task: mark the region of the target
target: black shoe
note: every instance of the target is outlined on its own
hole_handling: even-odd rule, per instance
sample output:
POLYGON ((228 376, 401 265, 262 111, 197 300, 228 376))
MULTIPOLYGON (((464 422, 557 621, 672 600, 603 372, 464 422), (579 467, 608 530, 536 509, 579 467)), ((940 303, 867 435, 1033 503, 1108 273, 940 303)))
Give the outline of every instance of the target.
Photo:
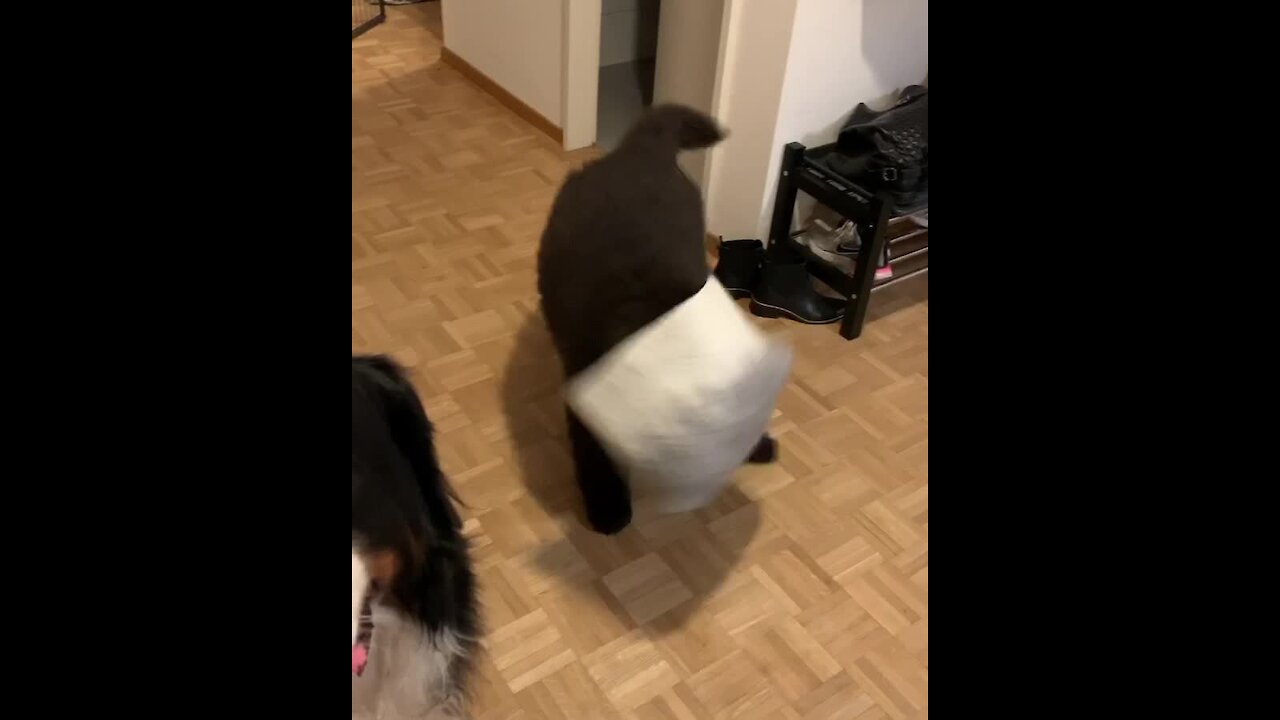
POLYGON ((759 278, 764 249, 760 239, 740 239, 721 242, 719 246, 719 258, 713 273, 733 298, 749 298, 759 278))
POLYGON ((842 319, 845 313, 846 301, 826 297, 815 291, 803 260, 784 261, 769 259, 763 265, 760 280, 751 294, 750 311, 757 316, 769 318, 786 317, 807 324, 828 324, 842 319))
POLYGON ((769 464, 775 462, 778 454, 777 447, 777 440, 765 434, 761 439, 748 458, 747 462, 753 464, 769 464))

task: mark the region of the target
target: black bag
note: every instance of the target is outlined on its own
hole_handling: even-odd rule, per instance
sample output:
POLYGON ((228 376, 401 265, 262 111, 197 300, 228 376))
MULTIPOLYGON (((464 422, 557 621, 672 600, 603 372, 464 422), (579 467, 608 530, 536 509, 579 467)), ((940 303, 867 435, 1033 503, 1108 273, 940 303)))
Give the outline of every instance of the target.
POLYGON ((904 89, 893 107, 881 112, 873 111, 861 102, 840 131, 835 151, 824 157, 825 163, 833 172, 872 192, 886 191, 893 197, 896 210, 903 211, 927 205, 928 189, 928 89, 914 84, 904 89))

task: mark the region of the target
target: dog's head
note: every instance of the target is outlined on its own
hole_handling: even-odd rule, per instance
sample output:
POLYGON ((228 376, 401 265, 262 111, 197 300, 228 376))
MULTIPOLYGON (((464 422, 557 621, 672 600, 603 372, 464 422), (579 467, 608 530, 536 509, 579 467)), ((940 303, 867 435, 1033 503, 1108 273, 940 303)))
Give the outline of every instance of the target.
POLYGON ((409 616, 430 622, 431 591, 448 592, 449 558, 456 557, 461 547, 460 522, 436 462, 428 420, 414 389, 396 365, 382 357, 352 357, 352 625, 353 663, 362 612, 373 602, 388 605, 409 616))
POLYGON ((664 104, 651 107, 633 125, 624 138, 624 144, 658 145, 665 147, 673 154, 679 150, 690 150, 709 147, 718 143, 726 137, 726 132, 714 119, 695 109, 677 104, 664 104))

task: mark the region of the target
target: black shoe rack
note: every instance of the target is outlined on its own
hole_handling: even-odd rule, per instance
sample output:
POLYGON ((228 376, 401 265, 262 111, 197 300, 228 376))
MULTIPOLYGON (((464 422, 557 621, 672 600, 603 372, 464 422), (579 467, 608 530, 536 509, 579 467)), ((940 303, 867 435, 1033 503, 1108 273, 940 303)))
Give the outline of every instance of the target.
MULTIPOLYGON (((853 340, 861 334, 872 294, 878 290, 928 272, 927 230, 900 232, 909 226, 905 215, 894 216, 891 198, 886 194, 874 194, 849 182, 822 166, 816 160, 835 146, 831 145, 808 149, 802 144, 793 142, 785 145, 769 235, 769 253, 798 253, 805 258, 809 272, 848 300, 848 306, 839 331, 843 338, 853 340), (860 244, 851 275, 793 238, 791 230, 798 192, 803 192, 856 224, 860 244), (884 256, 887 244, 889 264, 894 268, 893 276, 877 282, 875 278, 877 259, 884 256)), ((927 208, 915 208, 914 213, 927 208)))

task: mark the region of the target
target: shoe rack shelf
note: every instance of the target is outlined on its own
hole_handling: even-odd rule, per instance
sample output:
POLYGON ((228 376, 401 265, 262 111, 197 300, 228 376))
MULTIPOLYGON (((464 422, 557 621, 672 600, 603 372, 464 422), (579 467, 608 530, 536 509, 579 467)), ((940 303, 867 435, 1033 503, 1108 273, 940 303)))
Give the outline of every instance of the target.
POLYGON ((904 215, 895 217, 892 212, 892 202, 888 194, 874 194, 841 178, 814 161, 832 146, 809 149, 795 142, 785 145, 769 236, 769 252, 778 252, 780 247, 803 255, 810 273, 846 298, 848 305, 840 329, 841 336, 852 341, 861 334, 871 296, 875 291, 928 272, 928 229, 919 228, 904 215), (860 245, 851 274, 796 240, 790 233, 798 192, 803 192, 856 224, 860 245), (893 276, 879 281, 875 279, 877 259, 883 256, 887 245, 893 276))

